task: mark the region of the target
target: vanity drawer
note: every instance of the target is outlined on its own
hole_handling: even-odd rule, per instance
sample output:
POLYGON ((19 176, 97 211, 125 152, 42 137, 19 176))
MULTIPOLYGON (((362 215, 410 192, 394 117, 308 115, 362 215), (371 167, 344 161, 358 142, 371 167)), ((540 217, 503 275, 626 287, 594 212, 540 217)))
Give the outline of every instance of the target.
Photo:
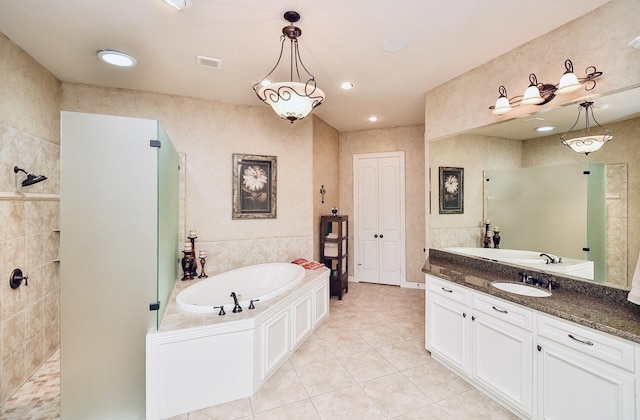
POLYGON ((472 305, 474 312, 478 311, 500 320, 528 331, 533 331, 533 312, 529 309, 519 306, 510 303, 481 293, 474 293, 472 299, 472 305))
POLYGON ((440 279, 427 274, 428 288, 429 293, 433 293, 444 297, 467 306, 470 300, 471 290, 448 281, 440 279))
POLYGON ((541 315, 537 315, 538 336, 547 338, 591 357, 632 372, 634 371, 634 345, 630 342, 601 333, 589 328, 583 327, 568 321, 541 315))

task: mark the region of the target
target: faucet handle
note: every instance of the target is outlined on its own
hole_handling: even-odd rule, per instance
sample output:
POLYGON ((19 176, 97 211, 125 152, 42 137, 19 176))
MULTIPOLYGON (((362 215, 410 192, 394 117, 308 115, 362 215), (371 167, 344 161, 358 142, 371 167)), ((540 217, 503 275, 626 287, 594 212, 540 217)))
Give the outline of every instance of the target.
POLYGON ((259 299, 253 299, 255 300, 250 300, 250 304, 248 308, 249 310, 254 309, 255 309, 254 301, 255 302, 257 302, 261 300, 259 299))
POLYGON ((212 308, 217 309, 219 308, 220 310, 218 314, 220 316, 226 315, 226 312, 224 310, 224 305, 220 305, 222 306, 215 306, 212 308))

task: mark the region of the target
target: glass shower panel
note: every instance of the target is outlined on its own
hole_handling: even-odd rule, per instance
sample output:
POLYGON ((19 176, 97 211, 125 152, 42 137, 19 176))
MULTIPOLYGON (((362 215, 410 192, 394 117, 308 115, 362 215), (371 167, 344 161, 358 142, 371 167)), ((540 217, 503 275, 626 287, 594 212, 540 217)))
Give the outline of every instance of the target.
POLYGON ((101 115, 61 112, 61 158, 60 243, 61 418, 78 419, 94 418, 145 419, 145 334, 157 329, 157 314, 148 307, 157 298, 157 206, 158 152, 149 144, 157 135, 157 121, 101 115))
POLYGON ((158 302, 160 302, 160 308, 157 312, 157 325, 158 329, 165 312, 178 274, 179 242, 178 234, 179 206, 179 155, 162 126, 158 123, 158 139, 160 143, 158 150, 158 176, 157 180, 158 192, 158 253, 157 257, 158 271, 158 302))
POLYGON ((594 262, 594 279, 599 282, 605 282, 607 278, 606 275, 606 164, 589 162, 588 167, 589 172, 588 179, 587 202, 587 243, 589 248, 588 259, 594 262))
POLYGON ((587 259, 585 253, 582 249, 587 243, 587 178, 583 173, 587 168, 585 163, 545 167, 537 167, 485 172, 485 184, 486 214, 492 226, 500 226, 501 248, 523 249, 550 253, 570 258, 587 259))

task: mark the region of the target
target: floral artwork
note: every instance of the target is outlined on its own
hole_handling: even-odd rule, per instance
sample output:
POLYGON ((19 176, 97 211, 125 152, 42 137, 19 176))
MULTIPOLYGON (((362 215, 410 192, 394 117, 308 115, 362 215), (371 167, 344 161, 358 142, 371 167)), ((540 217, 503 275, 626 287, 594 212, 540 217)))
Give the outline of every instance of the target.
POLYGON ((463 187, 463 178, 464 168, 444 167, 439 167, 439 199, 440 205, 439 209, 440 214, 461 214, 464 212, 463 187))
POLYGON ((276 218, 276 157, 271 156, 245 155, 233 154, 233 219, 276 218))

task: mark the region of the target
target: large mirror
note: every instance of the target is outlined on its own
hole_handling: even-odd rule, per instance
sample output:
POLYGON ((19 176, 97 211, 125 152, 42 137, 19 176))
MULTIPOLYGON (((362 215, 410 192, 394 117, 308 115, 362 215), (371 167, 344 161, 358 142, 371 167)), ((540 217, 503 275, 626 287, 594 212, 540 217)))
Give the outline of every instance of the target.
MULTIPOLYGON (((594 274, 579 277, 628 290, 640 251, 640 86, 626 90, 588 99, 594 102, 594 116, 601 125, 612 131, 613 139, 600 150, 587 156, 575 152, 563 144, 560 138, 576 121, 580 101, 542 112, 476 129, 444 139, 432 141, 429 146, 430 190, 430 247, 442 249, 456 247, 483 248, 487 221, 491 216, 487 214, 485 175, 497 171, 569 166, 577 164, 602 164, 605 173, 604 200, 604 213, 605 228, 597 246, 605 250, 603 258, 594 262, 594 274), (464 214, 439 214, 438 171, 439 167, 464 167, 464 214), (554 126, 553 131, 543 132, 535 131, 539 126, 554 126)), ((543 206, 548 203, 560 204, 560 210, 554 210, 560 218, 566 218, 572 201, 557 193, 560 185, 571 185, 567 177, 559 176, 550 180, 541 178, 536 193, 537 205, 543 206)), ((576 240, 575 247, 584 248, 584 239, 568 229, 554 227, 554 235, 549 235, 549 243, 531 245, 531 251, 554 249, 554 237, 562 236, 576 240)), ((500 230, 502 244, 517 243, 516 249, 527 249, 526 241, 516 229, 500 230), (518 241, 509 241, 510 235, 517 236, 518 241)), ((512 217, 522 224, 531 223, 533 216, 519 216, 523 212, 514 209, 512 217)), ((574 130, 584 130, 584 112, 574 130)), ((593 259, 585 252, 584 260, 593 259)), ((590 227, 586 221, 585 232, 590 227)), ((550 264, 549 271, 554 271, 550 264)))

